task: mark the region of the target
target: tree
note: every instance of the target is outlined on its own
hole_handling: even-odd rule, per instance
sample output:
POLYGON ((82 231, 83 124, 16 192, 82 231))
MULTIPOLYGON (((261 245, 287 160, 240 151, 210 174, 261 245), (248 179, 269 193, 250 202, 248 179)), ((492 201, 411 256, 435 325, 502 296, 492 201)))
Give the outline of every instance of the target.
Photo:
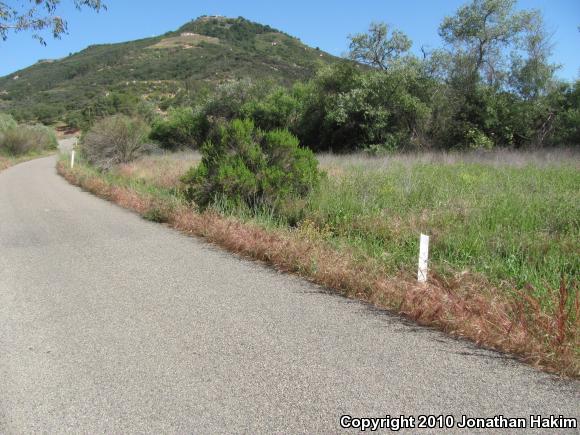
MULTIPOLYGON (((9 32, 32 31, 32 36, 42 44, 46 44, 40 32, 47 29, 51 32, 54 38, 58 38, 67 32, 67 21, 59 15, 57 15, 61 0, 23 0, 18 2, 14 1, 10 4, 7 2, 0 1, 0 38, 6 40, 9 32)), ((89 8, 98 12, 99 11, 107 8, 102 0, 72 0, 77 9, 89 8)))
POLYGON ((555 117, 553 106, 544 100, 554 86, 553 76, 557 67, 549 62, 551 51, 550 35, 545 29, 541 13, 536 10, 516 10, 516 0, 472 0, 460 8, 455 15, 444 19, 439 29, 440 35, 447 44, 445 50, 438 51, 426 62, 428 75, 437 79, 443 78, 442 97, 438 105, 446 110, 435 112, 435 117, 442 126, 435 129, 440 143, 449 143, 472 147, 488 147, 492 145, 516 146, 541 145, 553 129, 555 117))
POLYGON ((512 62, 510 78, 511 86, 525 99, 530 100, 546 94, 555 72, 560 67, 549 62, 553 47, 550 36, 545 28, 541 15, 537 14, 532 16, 528 28, 527 33, 522 41, 522 48, 526 56, 516 53, 512 54, 512 62))
POLYGON ((538 11, 514 11, 516 0, 473 0, 469 4, 462 6, 453 17, 445 17, 440 27, 439 32, 444 41, 450 45, 454 53, 455 66, 456 70, 460 75, 473 81, 477 81, 482 78, 489 84, 495 84, 504 77, 502 71, 505 58, 505 50, 516 45, 527 30, 531 29, 535 23, 542 22, 538 11))
POLYGON ((387 24, 383 23, 371 23, 368 33, 362 33, 348 36, 350 40, 349 57, 353 60, 385 70, 389 68, 393 62, 400 58, 404 53, 408 52, 412 45, 411 41, 403 32, 396 30, 390 30, 387 24))

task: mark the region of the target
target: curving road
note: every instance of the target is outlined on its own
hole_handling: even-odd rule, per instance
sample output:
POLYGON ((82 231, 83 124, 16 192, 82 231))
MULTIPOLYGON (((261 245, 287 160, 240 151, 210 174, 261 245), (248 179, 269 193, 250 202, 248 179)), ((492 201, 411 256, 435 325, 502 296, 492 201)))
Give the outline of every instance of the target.
MULTIPOLYGON (((580 383, 558 380, 500 354, 481 350, 466 342, 451 339, 438 332, 409 324, 400 318, 330 294, 298 278, 277 273, 257 263, 246 261, 158 224, 151 223, 67 184, 55 173, 53 157, 20 164, 0 173, 0 433, 222 433, 340 433, 339 417, 344 414, 372 417, 426 414, 481 417, 527 417, 532 414, 580 417, 580 383)), ((545 429, 513 433, 546 433, 545 429)), ((410 433, 433 433, 429 430, 414 430, 410 433)), ((580 433, 571 429, 557 433, 580 433)))

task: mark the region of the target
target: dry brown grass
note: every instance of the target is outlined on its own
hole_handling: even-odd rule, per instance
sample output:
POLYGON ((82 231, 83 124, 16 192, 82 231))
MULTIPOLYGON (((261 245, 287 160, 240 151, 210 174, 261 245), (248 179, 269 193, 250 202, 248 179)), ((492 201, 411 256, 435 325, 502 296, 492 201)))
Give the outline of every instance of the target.
POLYGON ((9 157, 0 156, 0 171, 1 171, 13 165, 13 160, 8 158, 9 157))
POLYGON ((61 161, 57 169, 67 180, 99 196, 144 215, 155 209, 162 209, 169 225, 185 233, 203 237, 207 240, 245 257, 262 261, 284 271, 298 274, 318 284, 334 290, 348 297, 363 300, 376 306, 397 312, 423 325, 434 326, 455 336, 467 338, 483 346, 515 354, 524 361, 549 371, 573 377, 580 378, 578 322, 580 315, 580 303, 576 292, 575 301, 569 301, 571 293, 567 284, 563 283, 554 302, 558 308, 556 316, 552 318, 543 313, 537 300, 528 294, 510 298, 490 285, 483 277, 471 274, 459 274, 451 279, 434 276, 428 285, 418 284, 413 276, 402 274, 389 277, 381 265, 375 260, 352 255, 345 249, 338 250, 319 238, 308 237, 308 232, 300 230, 266 229, 255 224, 244 223, 234 218, 226 218, 213 212, 200 214, 188 207, 166 203, 160 203, 158 199, 127 188, 108 184, 103 178, 77 167, 72 171, 61 161), (573 323, 569 322, 570 317, 577 320, 573 323), (569 310, 576 310, 575 317, 569 310))
POLYGON ((567 165, 573 165, 580 170, 580 151, 576 148, 559 148, 557 149, 541 149, 534 151, 523 151, 504 149, 497 149, 489 151, 442 151, 402 153, 385 156, 372 156, 362 153, 345 155, 326 153, 316 154, 320 164, 331 175, 341 175, 346 170, 355 167, 360 167, 366 170, 383 170, 393 165, 439 164, 454 165, 460 163, 479 163, 499 167, 509 166, 514 167, 523 167, 529 165, 540 167, 567 165))
POLYGON ((181 177, 194 165, 198 164, 201 159, 198 153, 191 152, 187 153, 176 153, 175 155, 147 156, 133 162, 121 165, 115 168, 116 174, 128 179, 135 179, 156 187, 170 189, 178 185, 181 177))
POLYGON ((197 34, 185 34, 173 37, 164 38, 156 44, 153 45, 147 48, 150 49, 158 49, 181 48, 193 48, 197 46, 201 42, 211 43, 215 44, 219 44, 221 42, 218 38, 197 34))

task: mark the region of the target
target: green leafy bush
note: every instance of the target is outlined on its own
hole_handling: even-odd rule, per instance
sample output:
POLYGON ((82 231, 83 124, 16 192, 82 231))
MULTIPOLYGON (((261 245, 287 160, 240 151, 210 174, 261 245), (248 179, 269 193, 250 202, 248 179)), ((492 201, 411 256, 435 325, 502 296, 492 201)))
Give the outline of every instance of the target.
POLYGON ((151 139, 159 142, 162 148, 174 150, 186 147, 189 148, 196 148, 205 137, 209 128, 206 117, 200 114, 194 113, 192 109, 184 108, 179 108, 171 111, 167 119, 154 122, 150 136, 151 139))
POLYGON ((322 69, 312 83, 312 88, 306 93, 302 118, 296 131, 302 142, 318 150, 347 151, 368 147, 401 149, 421 145, 419 139, 428 128, 431 111, 428 105, 428 96, 420 87, 422 76, 417 65, 412 64, 386 71, 362 70, 348 63, 344 63, 322 69))
POLYGON ((259 99, 253 99, 242 106, 241 111, 243 117, 253 120, 258 127, 265 130, 280 129, 290 129, 296 125, 301 115, 301 100, 284 89, 280 88, 274 90, 263 98, 259 99))
MULTIPOLYGON (((14 122, 14 126, 9 126, 3 131, 0 130, 0 151, 7 154, 16 156, 21 155, 40 152, 48 150, 53 150, 57 148, 58 144, 54 131, 51 129, 42 125, 27 126, 23 125, 18 126, 14 122)), ((6 125, 12 124, 7 122, 6 125)))
POLYGON ((298 139, 286 130, 277 130, 266 132, 256 128, 251 120, 235 120, 220 127, 213 140, 205 143, 201 149, 203 157, 199 165, 191 169, 183 178, 186 188, 185 192, 188 199, 194 201, 203 209, 216 199, 224 197, 235 203, 247 205, 251 207, 270 207, 275 209, 288 199, 304 197, 319 184, 321 175, 318 169, 318 163, 313 153, 309 149, 300 148, 298 139))
POLYGON ((138 158, 152 149, 151 145, 147 142, 150 130, 148 126, 141 120, 137 118, 131 118, 124 115, 117 115, 97 121, 84 137, 81 143, 81 147, 82 155, 86 158, 88 162, 102 169, 108 169, 117 164, 130 162, 138 158))

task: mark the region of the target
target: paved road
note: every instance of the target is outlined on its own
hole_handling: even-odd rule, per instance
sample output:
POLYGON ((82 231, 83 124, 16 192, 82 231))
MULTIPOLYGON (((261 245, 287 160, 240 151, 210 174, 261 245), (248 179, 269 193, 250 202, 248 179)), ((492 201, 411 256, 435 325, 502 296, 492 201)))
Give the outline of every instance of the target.
POLYGON ((482 351, 466 342, 450 339, 435 331, 414 326, 397 317, 330 294, 295 277, 279 274, 257 263, 246 261, 121 209, 67 184, 55 174, 53 157, 21 164, 0 173, 0 433, 66 432, 85 433, 216 433, 337 433, 340 415, 369 416, 435 414, 524 417, 534 414, 580 417, 580 383, 558 380, 497 353, 482 351))
POLYGON ((59 150, 63 152, 64 153, 70 153, 70 152, 77 143, 78 140, 77 137, 72 136, 74 137, 67 137, 69 138, 59 140, 59 150))

